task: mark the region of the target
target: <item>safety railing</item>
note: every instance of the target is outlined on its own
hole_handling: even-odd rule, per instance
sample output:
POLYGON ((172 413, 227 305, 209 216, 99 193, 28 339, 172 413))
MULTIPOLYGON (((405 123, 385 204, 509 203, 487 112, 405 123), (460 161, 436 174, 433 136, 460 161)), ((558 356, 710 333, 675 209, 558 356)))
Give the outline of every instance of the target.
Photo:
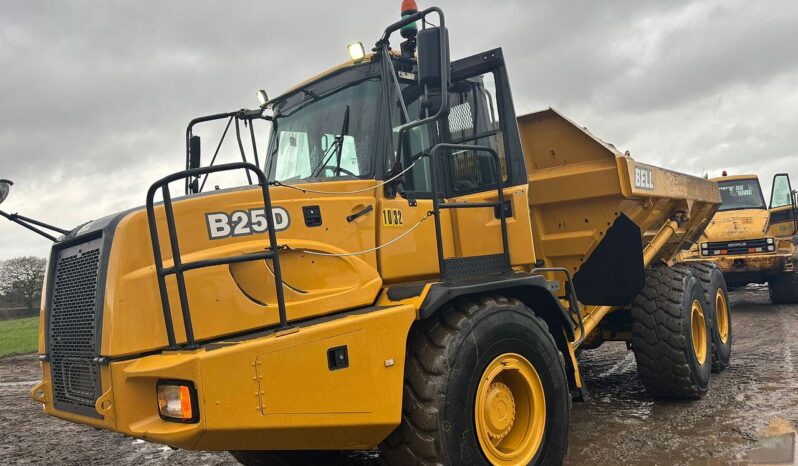
POLYGON ((240 162, 192 169, 175 173, 155 182, 148 191, 146 207, 155 265, 169 348, 175 349, 179 347, 176 340, 166 281, 167 276, 174 275, 176 280, 186 339, 185 348, 196 348, 196 343, 187 294, 185 272, 199 268, 268 259, 272 260, 276 289, 277 304, 280 322, 279 329, 288 329, 277 241, 273 218, 271 200, 266 176, 258 167, 249 163, 240 162), (253 173, 257 178, 263 197, 265 213, 268 220, 268 236, 269 246, 265 252, 243 255, 207 259, 183 263, 177 233, 172 199, 169 188, 169 183, 216 172, 236 170, 240 169, 253 173), (159 189, 162 193, 164 210, 173 262, 172 267, 164 267, 155 212, 154 196, 159 189))

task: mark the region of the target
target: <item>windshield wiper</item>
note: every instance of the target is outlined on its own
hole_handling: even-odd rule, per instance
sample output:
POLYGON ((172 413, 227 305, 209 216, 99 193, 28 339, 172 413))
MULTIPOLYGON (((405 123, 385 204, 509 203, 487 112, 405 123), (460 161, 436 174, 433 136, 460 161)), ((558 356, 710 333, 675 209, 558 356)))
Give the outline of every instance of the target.
POLYGON ((333 143, 322 156, 322 162, 314 168, 309 178, 316 178, 326 166, 333 154, 336 154, 336 176, 340 176, 341 169, 340 166, 342 150, 344 138, 348 133, 349 124, 350 106, 347 104, 344 114, 342 129, 340 135, 335 136, 333 143), (334 152, 330 152, 331 148, 336 150, 334 152))
POLYGON ((349 130, 349 123, 350 107, 348 104, 345 111, 344 120, 339 143, 337 147, 336 154, 336 176, 340 176, 341 170, 341 160, 344 137, 348 134, 349 130))

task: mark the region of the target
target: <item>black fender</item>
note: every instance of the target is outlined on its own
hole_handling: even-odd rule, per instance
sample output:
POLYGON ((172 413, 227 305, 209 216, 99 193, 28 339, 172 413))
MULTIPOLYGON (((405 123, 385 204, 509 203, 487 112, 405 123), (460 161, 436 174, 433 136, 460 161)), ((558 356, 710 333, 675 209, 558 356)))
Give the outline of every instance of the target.
POLYGON ((557 340, 559 332, 555 329, 562 328, 568 341, 574 339, 574 325, 567 311, 562 305, 559 299, 550 291, 549 285, 544 276, 518 272, 500 274, 494 274, 436 283, 431 286, 420 308, 420 319, 425 319, 456 298, 487 293, 498 293, 508 297, 513 297, 519 299, 548 324, 550 330, 557 340))
POLYGON ((511 273, 495 274, 437 283, 432 284, 421 306, 419 313, 420 320, 428 318, 441 308, 457 298, 488 293, 495 293, 519 299, 547 324, 558 348, 563 354, 570 389, 574 398, 583 401, 588 399, 587 390, 582 381, 576 357, 571 344, 575 337, 575 324, 557 296, 552 293, 549 284, 543 276, 517 272, 511 273))

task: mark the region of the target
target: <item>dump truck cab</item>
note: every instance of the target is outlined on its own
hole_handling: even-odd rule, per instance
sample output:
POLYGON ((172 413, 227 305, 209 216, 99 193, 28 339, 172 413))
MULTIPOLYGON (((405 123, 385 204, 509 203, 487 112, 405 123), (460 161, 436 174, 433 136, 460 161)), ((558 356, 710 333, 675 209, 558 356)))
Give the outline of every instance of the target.
POLYGON ((44 290, 39 345, 43 379, 30 393, 49 415, 184 449, 229 450, 244 464, 328 464, 351 450, 378 448, 388 464, 508 465, 560 463, 567 452, 570 399, 585 399, 589 393, 580 373, 577 352, 606 340, 626 341, 635 354, 644 385, 656 397, 696 399, 708 390, 711 369, 728 366, 731 334, 716 323, 716 311, 728 319, 726 287, 718 268, 703 262, 688 267, 673 263, 685 246, 697 242, 721 202, 716 183, 638 162, 552 109, 516 117, 504 58, 499 48, 452 62, 443 12, 437 8, 421 10, 404 0, 401 20, 388 26, 369 55, 360 44, 349 45, 352 60, 270 99, 260 91, 261 108, 198 117, 186 130, 186 169, 157 180, 146 193, 144 205, 81 225, 54 238, 44 290), (216 164, 219 148, 232 127, 241 162, 216 164), (200 126, 211 121, 227 122, 219 144, 203 144, 200 126), (235 171, 246 174, 244 185, 212 190, 213 177, 235 171), (265 153, 258 146, 254 122, 268 124, 270 135, 265 153), (394 33, 406 39, 396 51, 389 42, 394 33))
POLYGON ((794 194, 788 174, 776 174, 773 179, 770 201, 766 202, 757 175, 745 175, 725 176, 711 179, 719 185, 723 203, 699 241, 685 256, 689 259, 710 260, 716 263, 723 272, 730 287, 740 287, 752 283, 769 283, 772 297, 779 302, 784 293, 791 294, 785 287, 793 286, 783 281, 796 273, 796 234, 798 227, 794 194))

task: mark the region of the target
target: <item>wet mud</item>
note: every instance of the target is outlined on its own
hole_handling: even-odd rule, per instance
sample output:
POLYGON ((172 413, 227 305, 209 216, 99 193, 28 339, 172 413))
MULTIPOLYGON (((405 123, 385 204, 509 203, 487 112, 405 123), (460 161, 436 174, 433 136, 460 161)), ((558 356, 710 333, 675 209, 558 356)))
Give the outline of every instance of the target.
MULTIPOLYGON (((797 464, 798 438, 798 306, 776 306, 769 304, 767 288, 750 287, 732 292, 733 352, 731 366, 724 372, 712 375, 711 389, 703 399, 692 402, 655 401, 646 392, 637 376, 634 356, 623 343, 609 343, 583 354, 580 360, 591 399, 583 403, 574 403, 571 415, 570 448, 566 463, 570 465, 650 465, 797 464)), ((182 451, 47 417, 28 396, 29 389, 39 378, 39 367, 34 355, 0 358, 0 464, 150 465, 168 463, 174 465, 234 465, 235 461, 228 453, 182 451)))

